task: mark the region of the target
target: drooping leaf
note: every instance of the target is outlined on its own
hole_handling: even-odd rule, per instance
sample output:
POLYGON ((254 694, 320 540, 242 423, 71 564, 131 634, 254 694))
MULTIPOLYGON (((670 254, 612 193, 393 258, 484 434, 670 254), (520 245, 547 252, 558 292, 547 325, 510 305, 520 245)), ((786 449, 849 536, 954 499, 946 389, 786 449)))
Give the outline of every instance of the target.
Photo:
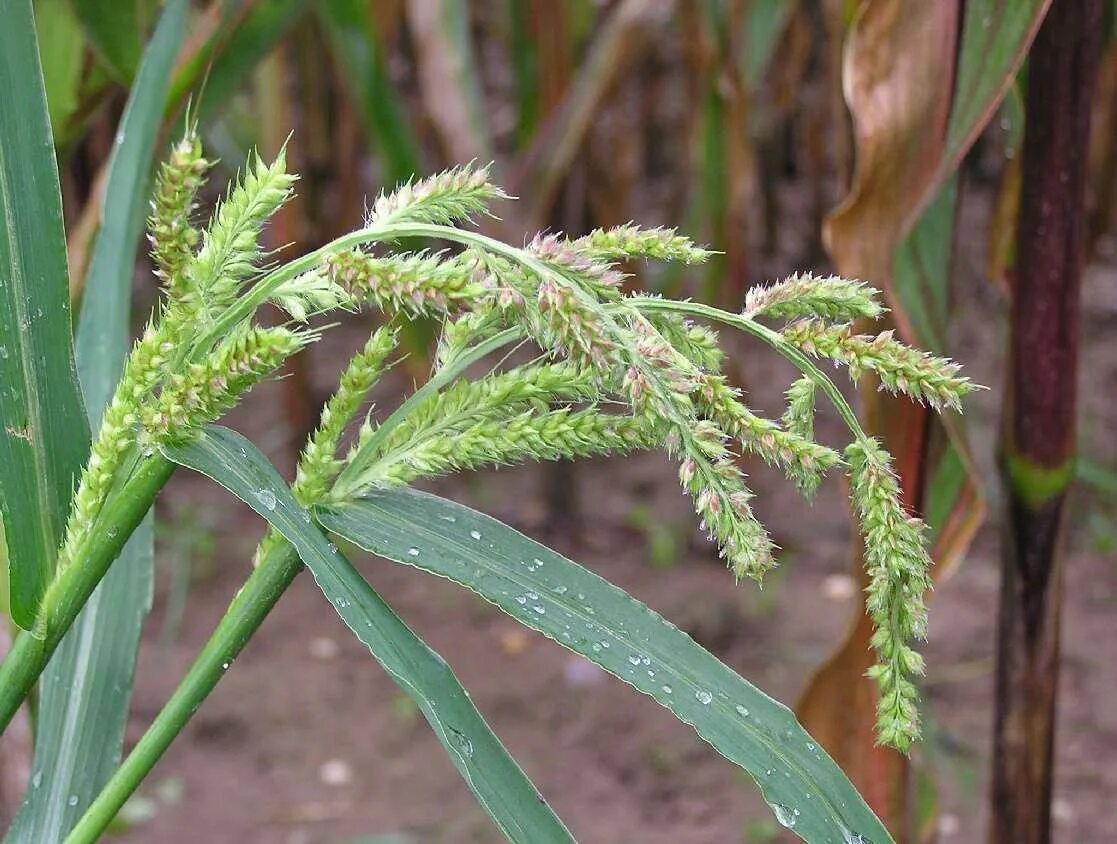
POLYGON ((88 450, 88 433, 73 361, 64 232, 57 170, 30 0, 1 0, 0 5, 0 165, 0 502, 7 544, 11 616, 23 628, 32 626, 43 590, 53 572, 55 556, 72 491, 88 450))
POLYGON ((939 181, 949 178, 993 115, 1008 91, 1039 28, 1052 0, 967 0, 948 131, 939 174, 939 181))
POLYGON ((890 841, 887 833, 839 768, 800 726, 787 708, 747 682, 667 620, 602 578, 498 521, 462 505, 425 493, 407 489, 378 492, 339 507, 316 510, 321 524, 339 536, 381 556, 444 577, 469 588, 523 624, 592 661, 664 706, 754 779, 779 821, 807 841, 890 841))
MULTIPOLYGON (((990 0, 966 3, 964 16, 957 2, 925 4, 911 0, 874 0, 862 6, 847 45, 844 80, 857 142, 857 171, 851 193, 826 222, 824 237, 840 273, 885 286, 896 327, 906 341, 946 355, 949 277, 955 228, 955 170, 1010 85, 1048 3, 1042 0, 1008 4, 990 0)), ((925 516, 932 531, 935 578, 943 577, 963 555, 983 515, 984 502, 960 417, 950 415, 931 421, 929 411, 866 390, 864 412, 867 429, 880 435, 895 456, 906 505, 925 516)), ((820 737, 889 824, 899 829, 906 813, 907 792, 895 785, 906 780, 904 759, 872 745, 875 699, 864 673, 871 632, 860 605, 858 620, 836 652, 812 679, 798 709, 805 723, 820 737)), ((856 576, 862 577, 859 548, 853 559, 856 576)))
MULTIPOLYGON (((141 629, 152 600, 153 529, 150 514, 133 535, 64 638, 44 673, 32 784, 5 841, 27 843, 62 840, 106 782, 119 761, 141 629)), ((184 34, 187 0, 170 0, 147 48, 122 117, 109 167, 100 228, 94 247, 77 336, 77 365, 91 428, 95 430, 116 386, 128 348, 131 287, 135 257, 147 206, 149 175, 172 64, 184 34)))
POLYGON ((168 457, 217 481, 268 520, 294 547, 337 613, 423 713, 454 764, 473 791, 481 806, 511 841, 528 843, 569 842, 573 839, 483 719, 445 661, 412 632, 310 520, 310 514, 298 506, 277 471, 249 441, 229 429, 210 426, 195 443, 166 451, 168 457))

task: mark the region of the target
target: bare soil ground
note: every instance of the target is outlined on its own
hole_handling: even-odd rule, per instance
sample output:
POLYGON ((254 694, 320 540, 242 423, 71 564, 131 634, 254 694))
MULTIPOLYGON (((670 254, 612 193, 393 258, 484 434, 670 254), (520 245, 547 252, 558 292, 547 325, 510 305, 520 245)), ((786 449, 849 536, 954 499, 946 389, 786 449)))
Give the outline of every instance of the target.
MULTIPOLYGON (((120 840, 164 844, 286 842, 293 844, 484 842, 499 840, 420 717, 304 576, 298 580, 143 789, 154 813, 120 840)), ((777 830, 744 776, 654 703, 452 585, 382 561, 363 557, 360 569, 406 620, 451 663, 494 728, 581 841, 607 844, 777 841, 777 830)), ((844 630, 852 610, 848 564, 849 531, 841 485, 833 480, 812 507, 802 503, 784 482, 755 466, 760 512, 785 550, 785 564, 763 592, 735 584, 700 538, 668 465, 654 455, 588 464, 575 474, 582 517, 578 531, 548 530, 537 467, 437 483, 435 489, 491 513, 550 543, 649 603, 767 692, 791 703, 844 630), (650 565, 646 532, 632 527, 632 512, 651 507, 659 524, 676 525, 683 547, 673 566, 650 565)), ((927 687, 929 737, 916 756, 939 784, 939 841, 964 843, 983 839, 991 716, 993 635, 998 578, 998 498, 993 448, 1001 369, 1004 302, 979 274, 981 256, 962 254, 955 276, 962 308, 956 352, 977 380, 994 388, 976 399, 969 415, 991 505, 989 519, 965 562, 932 600, 927 687)), ((1056 841, 1087 844, 1117 840, 1117 708, 1112 704, 1117 687, 1117 566, 1113 504, 1081 493, 1072 512, 1064 614, 1065 634, 1055 807, 1056 841)), ((159 641, 168 608, 168 573, 144 644, 128 741, 135 741, 165 700, 243 579, 261 525, 249 511, 217 493, 205 480, 179 472, 160 507, 170 527, 161 534, 162 557, 193 556, 192 582, 183 623, 168 641, 159 641), (196 526, 213 525, 217 542, 206 565, 196 526)), ((1117 464, 1117 411, 1111 398, 1117 394, 1117 268, 1112 257, 1101 259, 1087 278, 1082 415, 1085 453, 1106 466, 1117 464)), ((279 392, 273 384, 231 420, 279 456, 285 439, 279 392)), ((743 370, 758 405, 772 409, 789 374, 752 346, 740 347, 743 370)), ((314 382, 325 393, 342 355, 358 342, 360 325, 346 325, 350 345, 334 336, 314 352, 314 382)), ((967 203, 966 222, 980 231, 986 212, 982 199, 967 203)))

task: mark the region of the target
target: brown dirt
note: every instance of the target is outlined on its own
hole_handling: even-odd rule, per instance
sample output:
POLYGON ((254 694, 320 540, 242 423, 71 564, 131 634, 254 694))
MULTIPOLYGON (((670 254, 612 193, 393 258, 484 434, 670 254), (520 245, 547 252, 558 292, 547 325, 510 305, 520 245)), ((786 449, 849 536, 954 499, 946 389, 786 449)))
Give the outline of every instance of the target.
MULTIPOLYGON (((301 576, 143 789, 158 810, 120 840, 169 844, 204 842, 485 842, 499 840, 420 717, 340 622, 308 578, 301 576)), ((593 842, 759 842, 776 840, 773 823, 745 777, 664 710, 452 585, 394 565, 366 558, 358 563, 375 587, 454 668, 491 724, 581 841, 593 842)), ((658 457, 592 462, 576 474, 583 517, 579 534, 547 535, 538 469, 523 469, 441 482, 439 491, 479 507, 553 544, 662 612, 763 689, 790 702, 845 628, 852 604, 843 591, 849 536, 840 484, 833 481, 811 508, 761 467, 756 469, 760 513, 786 551, 785 565, 763 593, 734 583, 699 539, 668 467, 658 457), (678 524, 687 547, 673 568, 650 567, 644 534, 629 525, 636 505, 653 507, 661 524, 678 524)), ((976 379, 995 388, 979 397, 969 415, 991 500, 991 517, 957 575, 940 587, 932 602, 927 687, 929 737, 916 756, 940 787, 939 835, 942 842, 974 842, 983 838, 992 683, 993 628, 997 588, 997 496, 993 449, 1002 342, 1001 297, 979 277, 980 255, 962 255, 956 278, 967 304, 958 327, 959 355, 976 379)), ((1117 681, 1113 619, 1117 602, 1117 558, 1101 549, 1115 507, 1082 494, 1071 524, 1056 792, 1056 841, 1089 844, 1117 839, 1112 797, 1117 793, 1117 710, 1111 705, 1117 681)), ((212 521, 217 539, 211 566, 196 566, 184 624, 170 646, 156 642, 166 608, 164 587, 144 644, 129 741, 137 740, 192 659, 243 578, 260 527, 256 518, 197 478, 179 472, 162 504, 164 549, 189 544, 185 524, 212 521)), ((1086 285, 1083 410, 1085 453, 1113 466, 1117 361, 1110 338, 1117 319, 1116 267, 1110 258, 1092 270, 1086 285)), ((285 438, 275 386, 263 391, 232 420, 275 454, 285 438)), ((772 408, 788 373, 747 345, 740 350, 758 404, 772 408)), ((314 382, 325 392, 340 355, 358 342, 359 325, 348 325, 315 354, 314 382)), ((965 208, 979 244, 986 207, 974 199, 965 208)))

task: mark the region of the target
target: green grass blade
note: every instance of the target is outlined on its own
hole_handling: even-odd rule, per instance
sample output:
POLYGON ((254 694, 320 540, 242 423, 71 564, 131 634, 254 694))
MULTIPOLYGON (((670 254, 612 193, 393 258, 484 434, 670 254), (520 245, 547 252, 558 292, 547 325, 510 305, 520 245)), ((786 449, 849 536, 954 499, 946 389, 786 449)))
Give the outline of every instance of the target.
POLYGON ((44 589, 53 572, 55 554, 74 485, 88 451, 88 432, 73 361, 66 256, 59 183, 30 0, 0 0, 0 199, 0 502, 7 544, 11 617, 23 628, 31 627, 44 589))
POLYGON ((335 534, 383 557, 450 579, 472 590, 519 621, 596 664, 651 697, 697 731, 700 736, 754 779, 780 822, 809 842, 891 841, 890 836, 837 765, 812 740, 786 707, 758 690, 665 619, 609 582, 489 516, 433 495, 412 490, 381 491, 336 509, 320 509, 317 514, 322 525, 335 534))
MULTIPOLYGON (((110 776, 119 759, 141 629, 152 599, 153 530, 150 513, 131 538, 68 632, 44 673, 32 786, 5 841, 33 843, 62 840, 110 776)), ((131 287, 135 255, 142 232, 152 160, 172 64, 185 30, 186 0, 170 0, 143 58, 121 121, 109 167, 102 219, 89 272, 77 340, 77 366, 92 428, 98 426, 120 374, 128 346, 131 287)))
POLYGON ((252 507, 290 541, 341 618, 406 693, 415 701, 482 807, 511 841, 535 844, 573 841, 570 835, 480 715, 445 661, 418 638, 311 522, 309 513, 298 506, 277 471, 249 441, 231 430, 210 426, 196 443, 165 451, 169 459, 209 476, 252 507))

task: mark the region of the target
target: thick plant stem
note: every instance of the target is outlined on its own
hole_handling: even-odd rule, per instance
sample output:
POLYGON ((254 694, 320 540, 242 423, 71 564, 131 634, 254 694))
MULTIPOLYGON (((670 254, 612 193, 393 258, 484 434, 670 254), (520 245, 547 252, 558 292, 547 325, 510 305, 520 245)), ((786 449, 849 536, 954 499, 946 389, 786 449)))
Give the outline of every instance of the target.
POLYGON ((997 666, 990 840, 996 844, 1044 844, 1051 840, 1050 818, 1063 566, 1063 526, 1074 461, 1080 277, 1086 233, 1085 193, 1090 114, 1102 21, 1100 0, 1054 3, 1035 41, 1030 57, 1015 288, 1013 292, 1008 381, 1002 439, 1002 472, 1007 510, 1002 555, 1002 581, 997 631, 997 666))
POLYGON ((150 508, 158 492, 174 470, 174 465, 159 455, 154 455, 141 461, 132 475, 104 510, 98 522, 98 531, 86 544, 80 557, 70 564, 50 586, 44 597, 39 622, 34 633, 26 631, 20 633, 7 657, 0 666, 0 733, 4 730, 32 688, 64 636, 126 542, 150 508))
POLYGON ((178 736, 302 568, 298 555, 288 542, 277 545, 264 557, 232 601, 228 610, 175 692, 138 743, 115 773, 66 839, 66 844, 80 844, 97 841, 128 798, 154 766, 174 739, 178 736))

